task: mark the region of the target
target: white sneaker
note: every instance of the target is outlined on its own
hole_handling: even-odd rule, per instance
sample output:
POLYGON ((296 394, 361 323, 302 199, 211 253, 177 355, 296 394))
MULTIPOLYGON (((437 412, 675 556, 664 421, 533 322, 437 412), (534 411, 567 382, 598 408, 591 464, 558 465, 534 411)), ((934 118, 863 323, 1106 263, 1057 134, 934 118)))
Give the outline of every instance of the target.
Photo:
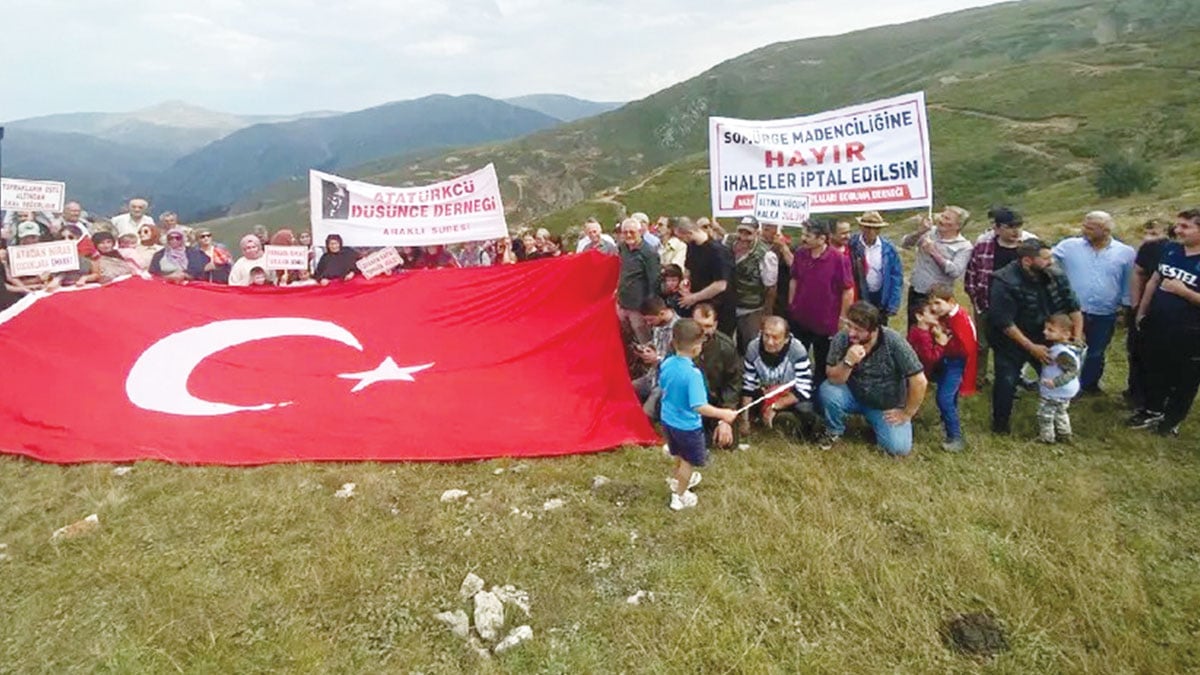
MULTIPOLYGON (((693 471, 689 480, 688 489, 694 488, 696 486, 702 481, 702 474, 698 471, 693 471)), ((672 493, 676 493, 678 484, 676 479, 673 477, 667 477, 667 483, 672 493)))
POLYGON ((679 511, 684 509, 696 507, 698 499, 696 495, 690 491, 686 491, 681 495, 674 492, 671 493, 670 508, 675 511, 679 511))

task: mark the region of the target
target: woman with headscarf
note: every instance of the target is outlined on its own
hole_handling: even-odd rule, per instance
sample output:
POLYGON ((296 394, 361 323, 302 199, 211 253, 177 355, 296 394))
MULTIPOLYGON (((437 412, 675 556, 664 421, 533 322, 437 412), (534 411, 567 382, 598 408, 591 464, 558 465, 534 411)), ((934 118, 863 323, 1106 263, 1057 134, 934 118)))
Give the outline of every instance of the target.
POLYGON ((204 268, 207 262, 206 257, 194 248, 188 248, 186 244, 186 231, 181 226, 177 226, 167 233, 166 239, 167 243, 166 247, 156 252, 152 258, 148 269, 152 275, 162 277, 173 282, 180 282, 200 278, 204 273, 204 268))
MULTIPOLYGON (((231 267, 228 284, 232 286, 250 286, 252 281, 252 270, 256 267, 264 267, 266 262, 263 258, 265 254, 261 238, 254 234, 246 234, 240 241, 240 245, 243 255, 231 267)), ((272 284, 274 283, 275 275, 273 271, 265 271, 272 284)))
POLYGON ((330 280, 351 280, 358 271, 355 264, 359 258, 353 250, 344 247, 341 236, 336 234, 329 234, 325 242, 325 252, 319 260, 313 276, 321 286, 328 285, 330 280))
POLYGON ((153 256, 163 248, 159 242, 159 232, 155 226, 148 224, 144 224, 137 230, 138 242, 131 254, 132 260, 142 269, 149 269, 153 256))

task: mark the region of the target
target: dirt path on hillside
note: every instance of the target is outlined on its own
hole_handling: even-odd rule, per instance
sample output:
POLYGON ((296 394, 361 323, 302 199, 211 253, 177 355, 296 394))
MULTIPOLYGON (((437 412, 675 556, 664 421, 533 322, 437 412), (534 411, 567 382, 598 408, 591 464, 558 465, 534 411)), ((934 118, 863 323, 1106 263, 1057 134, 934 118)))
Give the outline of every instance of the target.
POLYGON ((659 167, 647 174, 637 183, 627 188, 618 187, 595 194, 591 201, 610 204, 616 207, 623 218, 628 210, 627 205, 617 199, 627 196, 631 193, 643 188, 651 181, 662 175, 672 164, 668 164, 659 167))
POLYGON ((974 109, 953 107, 942 104, 929 104, 927 108, 998 122, 1010 127, 1028 130, 1045 131, 1051 131, 1059 133, 1072 133, 1079 127, 1081 119, 1070 116, 1056 116, 1038 119, 1020 119, 974 109))
POLYGON ((1103 64, 1072 61, 1060 61, 1059 63, 1074 67, 1079 73, 1089 76, 1095 76, 1118 72, 1134 70, 1149 70, 1177 74, 1200 75, 1200 70, 1183 67, 1158 66, 1141 62, 1129 64, 1103 64))

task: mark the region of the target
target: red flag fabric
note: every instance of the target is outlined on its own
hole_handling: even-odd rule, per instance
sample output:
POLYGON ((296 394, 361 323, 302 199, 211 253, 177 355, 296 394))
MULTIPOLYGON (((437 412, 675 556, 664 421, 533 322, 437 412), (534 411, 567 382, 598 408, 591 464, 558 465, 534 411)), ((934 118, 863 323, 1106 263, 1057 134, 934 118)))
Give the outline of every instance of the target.
POLYGON ((588 254, 501 267, 413 272, 396 277, 318 287, 245 289, 199 284, 181 286, 137 278, 24 300, 0 315, 0 451, 58 463, 152 459, 181 463, 247 465, 292 461, 451 460, 572 454, 659 441, 635 397, 626 371, 613 298, 619 266, 615 257, 588 254))

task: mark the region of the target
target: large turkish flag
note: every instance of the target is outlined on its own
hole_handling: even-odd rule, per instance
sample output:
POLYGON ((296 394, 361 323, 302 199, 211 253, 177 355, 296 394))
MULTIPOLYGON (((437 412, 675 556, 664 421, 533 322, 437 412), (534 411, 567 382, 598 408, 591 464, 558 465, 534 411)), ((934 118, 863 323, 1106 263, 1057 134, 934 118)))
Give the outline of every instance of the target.
POLYGON ((106 286, 64 291, 24 300, 0 315, 0 451, 58 463, 152 459, 188 463, 243 465, 309 460, 459 460, 509 456, 545 456, 596 451, 624 444, 650 444, 658 441, 637 401, 627 375, 614 307, 618 262, 614 257, 591 254, 511 266, 414 272, 397 277, 308 288, 244 289, 199 284, 180 286, 134 278, 106 286))

